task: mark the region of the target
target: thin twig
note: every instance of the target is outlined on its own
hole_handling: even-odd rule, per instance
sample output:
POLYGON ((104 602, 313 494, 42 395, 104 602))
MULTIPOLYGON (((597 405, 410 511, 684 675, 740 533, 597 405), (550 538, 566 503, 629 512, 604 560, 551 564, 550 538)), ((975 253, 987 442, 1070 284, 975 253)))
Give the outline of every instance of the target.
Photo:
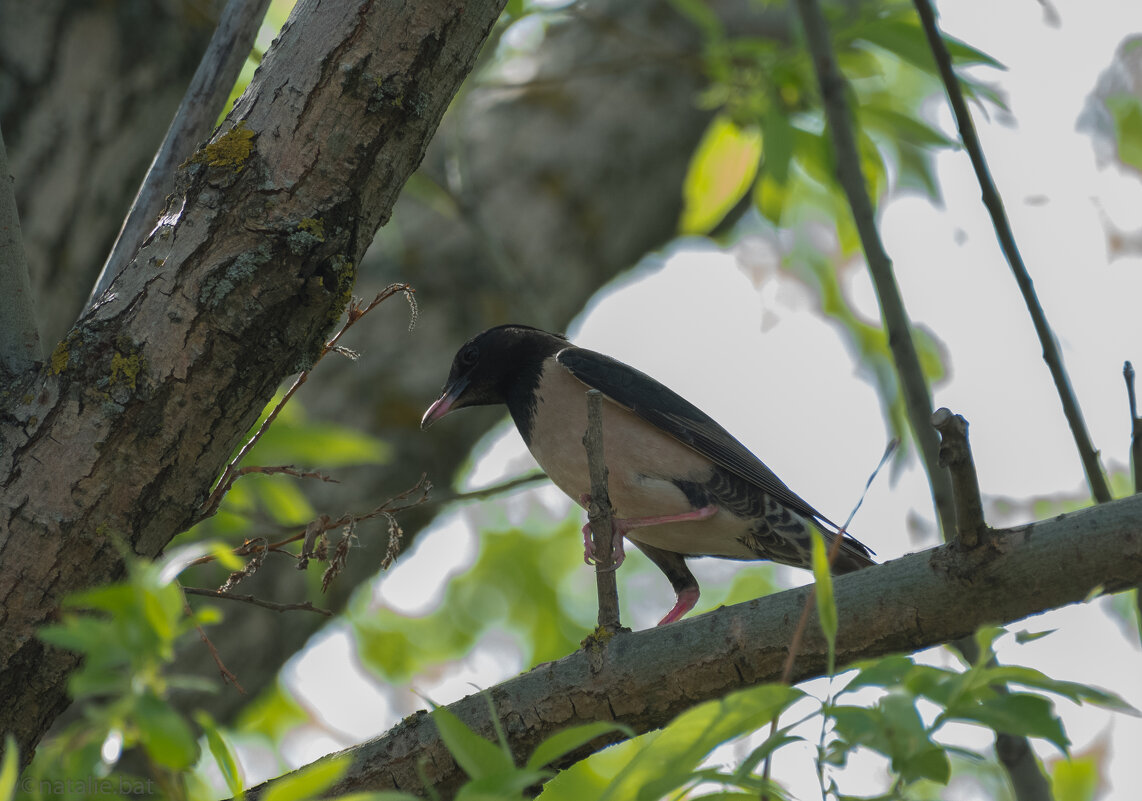
POLYGON ((817 0, 798 0, 798 9, 817 76, 836 159, 837 178, 847 198, 862 245, 876 292, 901 388, 909 423, 924 463, 941 527, 944 532, 950 532, 955 524, 950 482, 945 472, 938 467, 938 440, 929 422, 932 409, 929 388, 915 348, 911 326, 890 261, 877 230, 874 210, 863 174, 845 90, 845 81, 837 65, 826 24, 817 0))
POLYGON ((252 604, 253 605, 279 612, 294 611, 309 611, 329 617, 335 616, 332 611, 315 606, 309 601, 298 603, 280 603, 263 600, 251 595, 241 595, 208 588, 183 587, 184 592, 188 594, 252 604))
POLYGON ((967 434, 968 424, 963 417, 942 407, 932 414, 932 425, 941 434, 941 444, 939 453, 940 465, 950 472, 955 502, 956 526, 955 535, 965 548, 977 547, 988 531, 984 515, 977 474, 967 434))
POLYGON ((159 218, 166 197, 174 188, 174 175, 177 168, 193 150, 196 144, 209 137, 252 49, 271 0, 229 0, 222 12, 216 29, 161 145, 146 175, 117 239, 94 287, 88 305, 93 305, 123 268, 128 265, 159 218))
POLYGON ((298 389, 307 381, 310 374, 323 357, 332 351, 343 352, 338 343, 343 336, 356 322, 394 294, 402 291, 410 303, 411 311, 410 329, 415 323, 418 313, 412 287, 408 284, 394 283, 379 292, 368 306, 362 307, 360 300, 355 298, 350 302, 346 321, 334 336, 326 343, 310 368, 301 372, 295 381, 271 411, 258 429, 226 467, 195 521, 198 522, 215 514, 226 494, 241 474, 237 467, 258 441, 263 436, 298 389))
POLYGON ((11 175, 2 134, 0 132, 0 373, 16 376, 33 368, 43 357, 36 319, 34 298, 32 290, 15 197, 14 179, 11 175))
POLYGON ((542 472, 532 472, 501 483, 476 490, 459 493, 436 493, 427 504, 436 505, 448 503, 483 500, 546 480, 547 476, 542 472))
POLYGON ((1001 198, 992 178, 949 53, 940 32, 929 0, 913 0, 948 96, 961 138, 981 188, 983 202, 989 213, 1001 248, 1009 264, 1030 315, 1067 421, 1072 433, 1092 495, 1098 504, 1108 502, 1112 499, 1108 483, 1066 370, 1061 353, 1034 288, 1032 280, 1020 254, 1001 198))
POLYGON ((604 631, 616 633, 621 627, 618 603, 616 572, 613 556, 613 513, 608 490, 608 470, 606 466, 602 430, 602 393, 592 388, 586 392, 588 426, 582 440, 587 454, 591 485, 588 517, 596 560, 595 564, 598 601, 598 627, 604 631))
MULTIPOLYGON (((202 641, 208 649, 218 668, 223 681, 230 684, 236 688, 240 694, 245 695, 245 691, 238 680, 236 675, 226 667, 216 647, 210 639, 201 625, 196 622, 195 627, 202 641)), ((185 614, 193 619, 194 614, 185 596, 185 591, 182 599, 185 614)))
POLYGON ((1134 492, 1138 493, 1142 492, 1142 418, 1138 416, 1135 383, 1135 372, 1131 362, 1125 361, 1123 373, 1127 388, 1129 411, 1131 422, 1131 462, 1134 492))

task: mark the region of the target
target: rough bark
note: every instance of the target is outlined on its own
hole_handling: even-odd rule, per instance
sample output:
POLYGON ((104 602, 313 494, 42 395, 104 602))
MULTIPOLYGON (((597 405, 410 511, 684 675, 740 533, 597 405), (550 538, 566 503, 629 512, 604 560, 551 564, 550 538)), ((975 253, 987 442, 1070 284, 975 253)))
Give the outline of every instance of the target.
MULTIPOLYGON (((984 625, 1010 623, 1030 615, 1086 599, 1096 586, 1112 593, 1136 585, 1142 577, 1142 497, 1136 496, 1045 521, 998 532, 985 544, 968 552, 956 544, 942 546, 835 579, 835 596, 840 620, 836 649, 838 666, 894 653, 906 653, 964 637, 984 625)), ((594 720, 617 720, 639 733, 663 726, 687 708, 745 687, 780 680, 790 639, 812 587, 802 587, 726 608, 664 627, 614 637, 604 649, 583 650, 491 688, 490 694, 517 762, 521 764, 544 738, 565 727, 594 720)), ((381 737, 349 750, 354 765, 333 793, 394 788, 428 796, 426 781, 441 798, 452 798, 465 777, 440 740, 430 717, 421 711, 381 737)), ((820 676, 826 668, 826 647, 814 614, 793 667, 792 682, 820 676)), ((495 739, 486 697, 474 694, 448 708, 485 738, 495 739)), ((563 768, 614 741, 614 737, 589 745, 554 767, 563 768)), ((265 784, 245 797, 257 799, 265 784)))
POLYGON ((502 7, 502 2, 424 2, 413 5, 347 0, 337 3, 300 3, 245 94, 215 139, 188 163, 160 227, 100 301, 75 324, 40 373, 28 376, 5 398, 0 427, 0 663, 0 727, 15 734, 24 759, 66 702, 65 681, 76 660, 35 640, 35 628, 51 619, 64 593, 117 579, 122 571, 121 547, 151 558, 192 521, 222 465, 282 378, 310 361, 347 302, 364 249, 384 221, 502 7))

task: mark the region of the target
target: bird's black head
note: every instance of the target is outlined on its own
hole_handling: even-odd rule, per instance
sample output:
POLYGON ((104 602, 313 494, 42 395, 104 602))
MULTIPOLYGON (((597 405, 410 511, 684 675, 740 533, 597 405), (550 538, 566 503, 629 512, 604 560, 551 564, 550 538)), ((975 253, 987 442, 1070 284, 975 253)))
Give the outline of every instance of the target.
POLYGON ((502 404, 530 394, 538 383, 544 360, 569 345, 564 337, 527 326, 508 324, 489 329, 472 338, 461 347, 454 359, 440 398, 431 405, 422 419, 421 427, 425 428, 455 409, 471 406, 502 404))

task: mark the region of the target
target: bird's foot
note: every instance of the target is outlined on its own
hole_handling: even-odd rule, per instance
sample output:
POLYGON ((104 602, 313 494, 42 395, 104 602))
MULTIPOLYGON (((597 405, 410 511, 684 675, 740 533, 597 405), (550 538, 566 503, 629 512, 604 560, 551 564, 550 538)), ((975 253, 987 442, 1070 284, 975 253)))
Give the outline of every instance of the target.
POLYGON ((675 606, 656 624, 660 626, 677 621, 693 608, 696 604, 700 596, 700 589, 696 586, 683 589, 677 593, 677 600, 675 606))
MULTIPOLYGON (((612 564, 603 570, 610 571, 615 570, 622 564, 625 559, 624 537, 617 520, 613 520, 612 529, 612 564)), ((582 527, 584 546, 584 562, 589 565, 595 565, 601 560, 596 556, 591 529, 589 522, 582 527)))

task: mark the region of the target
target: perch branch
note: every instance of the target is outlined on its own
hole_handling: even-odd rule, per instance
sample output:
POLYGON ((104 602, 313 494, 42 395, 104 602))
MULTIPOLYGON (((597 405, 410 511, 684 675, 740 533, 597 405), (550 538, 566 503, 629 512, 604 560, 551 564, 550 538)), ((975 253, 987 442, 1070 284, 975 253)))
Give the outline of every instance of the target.
POLYGON ((1032 280, 1020 254, 1001 198, 992 178, 966 102, 929 0, 913 0, 948 96, 961 138, 981 188, 982 198, 991 218, 1000 246, 1009 264, 1030 315, 1043 351, 1043 356, 1053 380, 1080 457, 1093 498, 1100 504, 1112 499, 1108 483, 1073 389, 1054 335, 1035 291, 1032 280))
POLYGON ((616 569, 613 556, 613 513, 608 490, 608 471, 606 467, 602 431, 602 393, 592 388, 586 392, 588 426, 582 440, 587 453, 591 487, 591 495, 588 512, 588 517, 596 560, 595 564, 598 601, 598 625, 600 629, 612 633, 621 628, 618 604, 616 569))
POLYGON ((89 307, 104 293, 121 270, 131 261, 158 219, 168 194, 174 190, 174 175, 177 168, 212 131, 251 51, 259 28, 271 0, 229 0, 223 10, 216 29, 163 141, 150 167, 88 300, 89 307))
MULTIPOLYGON (((835 593, 839 624, 836 650, 838 667, 893 653, 908 653, 969 635, 983 625, 1006 624, 1046 610, 1086 600, 1096 587, 1112 593, 1142 582, 1142 494, 1025 526, 995 531, 986 546, 969 551, 945 545, 836 578, 835 593)), ((640 733, 662 727, 686 709, 734 690, 780 679, 786 648, 812 586, 789 590, 610 641, 602 670, 593 670, 590 653, 580 651, 499 684, 490 691, 515 758, 521 762, 551 733, 579 723, 613 718, 640 733)), ((412 715, 381 737, 350 749, 353 765, 329 794, 394 789, 451 799, 466 777, 449 753, 428 714, 412 715)), ((799 682, 821 675, 826 668, 826 644, 817 627, 809 625, 790 679, 799 682)), ((485 695, 477 693, 447 707, 484 738, 495 739, 485 695)), ((554 766, 564 768, 602 746, 596 741, 554 766)), ((247 791, 247 799, 264 797, 265 785, 247 791)))
POLYGON ((963 417, 942 407, 932 414, 932 426, 942 435, 939 453, 940 465, 948 470, 951 476, 955 509, 956 527, 956 537, 965 548, 976 548, 986 535, 987 529, 977 475, 967 435, 968 423, 963 417))
POLYGON ((826 24, 817 0, 798 0, 797 5, 816 73, 835 155, 837 178, 847 198, 862 245, 876 292, 901 388, 911 431, 916 440, 928 477, 942 532, 953 531, 954 515, 950 482, 945 472, 938 467, 938 441, 929 421, 932 410, 930 392, 913 341, 910 323, 889 258, 877 230, 873 205, 860 167, 861 163, 845 91, 845 81, 837 65, 826 24))

